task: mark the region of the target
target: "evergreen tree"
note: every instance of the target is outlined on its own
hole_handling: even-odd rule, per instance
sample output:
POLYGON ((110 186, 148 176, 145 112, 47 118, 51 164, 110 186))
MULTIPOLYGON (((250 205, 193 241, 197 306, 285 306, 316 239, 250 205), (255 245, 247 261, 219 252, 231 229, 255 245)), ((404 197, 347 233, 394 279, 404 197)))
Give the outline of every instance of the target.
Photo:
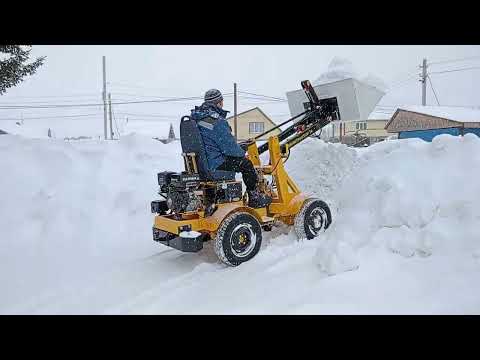
POLYGON ((37 68, 43 64, 45 57, 39 57, 30 63, 26 63, 29 59, 31 48, 31 46, 9 45, 0 45, 0 95, 4 94, 8 89, 17 85, 28 75, 32 75, 36 72, 37 68), (4 54, 8 56, 5 58, 4 54))
POLYGON ((171 140, 175 140, 175 136, 173 126, 174 125, 170 124, 169 134, 168 139, 171 140))

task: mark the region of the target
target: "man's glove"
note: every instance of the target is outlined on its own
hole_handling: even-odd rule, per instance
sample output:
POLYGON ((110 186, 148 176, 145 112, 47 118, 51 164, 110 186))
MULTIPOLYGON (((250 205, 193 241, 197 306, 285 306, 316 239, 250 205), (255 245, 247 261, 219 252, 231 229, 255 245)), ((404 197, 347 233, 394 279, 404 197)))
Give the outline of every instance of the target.
POLYGON ((246 151, 249 145, 253 144, 254 142, 250 140, 246 140, 248 141, 244 141, 240 143, 239 144, 239 145, 242 149, 246 151))

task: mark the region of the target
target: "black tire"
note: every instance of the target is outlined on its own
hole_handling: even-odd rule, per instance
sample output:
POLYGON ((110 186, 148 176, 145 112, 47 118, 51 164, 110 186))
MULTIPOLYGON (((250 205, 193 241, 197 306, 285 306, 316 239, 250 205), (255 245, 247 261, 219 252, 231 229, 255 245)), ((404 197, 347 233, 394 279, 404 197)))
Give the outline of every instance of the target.
POLYGON ((319 235, 321 232, 326 230, 330 225, 332 220, 330 210, 327 204, 319 199, 312 198, 305 201, 300 211, 295 218, 294 225, 295 231, 299 239, 303 239, 305 238, 309 240, 319 235))
POLYGON ((244 262, 248 261, 256 255, 260 249, 262 240, 262 232, 261 227, 257 219, 247 212, 236 212, 226 217, 221 224, 215 237, 214 250, 219 259, 224 263, 230 266, 237 266, 244 262))

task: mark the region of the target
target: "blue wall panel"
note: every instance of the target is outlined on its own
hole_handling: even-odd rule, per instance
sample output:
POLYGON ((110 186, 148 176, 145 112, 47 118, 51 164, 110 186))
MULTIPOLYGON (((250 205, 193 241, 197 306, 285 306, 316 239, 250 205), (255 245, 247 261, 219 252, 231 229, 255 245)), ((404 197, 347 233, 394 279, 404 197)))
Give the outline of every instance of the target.
POLYGON ((399 132, 398 138, 400 139, 415 138, 419 138, 430 143, 434 137, 441 134, 448 134, 456 136, 460 135, 460 128, 444 128, 442 129, 431 129, 425 130, 405 131, 399 132))
POLYGON ((464 131, 465 134, 470 133, 472 133, 480 137, 480 128, 465 128, 464 131))

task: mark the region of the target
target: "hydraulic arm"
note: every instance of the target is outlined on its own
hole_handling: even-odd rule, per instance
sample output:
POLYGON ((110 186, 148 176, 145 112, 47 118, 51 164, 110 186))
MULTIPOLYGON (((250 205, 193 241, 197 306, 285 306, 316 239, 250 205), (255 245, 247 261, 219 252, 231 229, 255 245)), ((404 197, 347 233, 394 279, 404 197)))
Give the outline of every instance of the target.
MULTIPOLYGON (((308 80, 304 80, 301 84, 309 101, 309 109, 295 116, 259 135, 254 138, 255 141, 276 129, 302 116, 304 117, 284 130, 277 136, 280 143, 281 151, 283 153, 313 134, 334 120, 339 120, 340 118, 337 100, 335 97, 319 100, 312 86, 308 80)), ((258 147, 258 153, 261 154, 268 150, 268 142, 258 147)))

